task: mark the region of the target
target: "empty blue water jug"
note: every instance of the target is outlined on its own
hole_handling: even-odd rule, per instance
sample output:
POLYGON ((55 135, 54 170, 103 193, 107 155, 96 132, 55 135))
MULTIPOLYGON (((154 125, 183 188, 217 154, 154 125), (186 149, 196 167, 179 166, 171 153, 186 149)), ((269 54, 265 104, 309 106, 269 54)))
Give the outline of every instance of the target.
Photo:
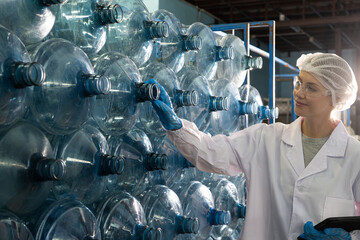
POLYGON ((124 7, 123 10, 123 22, 109 26, 107 39, 105 46, 106 51, 113 51, 122 53, 130 57, 139 67, 148 61, 152 52, 154 39, 166 37, 169 35, 169 26, 166 22, 153 19, 148 11, 142 2, 143 1, 112 0, 112 2, 124 7))
POLYGON ((0 210, 0 235, 2 239, 7 240, 34 240, 33 236, 29 229, 28 228, 17 216, 10 212, 5 210, 0 210))
POLYGON ((95 75, 92 65, 84 52, 78 47, 66 40, 62 39, 51 39, 44 42, 34 49, 33 54, 33 59, 44 66, 46 74, 46 79, 45 84, 35 88, 31 104, 31 111, 33 116, 41 128, 54 135, 62 135, 72 133, 81 127, 84 122, 88 119, 91 107, 95 100, 94 95, 108 94, 110 87, 110 82, 107 77, 100 75, 95 75))
POLYGON ((88 54, 93 54, 99 52, 103 47, 107 38, 107 31, 108 25, 115 25, 119 23, 123 20, 123 10, 121 6, 117 4, 110 4, 110 0, 70 0, 65 4, 60 6, 57 12, 55 24, 51 32, 51 36, 68 40, 75 44, 88 54))
MULTIPOLYGON (((198 93, 193 90, 188 90, 186 91, 181 89, 178 79, 174 71, 169 68, 164 64, 159 62, 153 62, 144 67, 142 67, 139 69, 143 79, 144 80, 154 79, 159 82, 159 84, 163 86, 169 96, 175 111, 176 112, 178 108, 196 105, 198 102, 198 93)), ((140 121, 144 130, 152 135, 162 136, 166 134, 166 132, 158 118, 150 102, 142 104, 141 108, 140 121)))
POLYGON ((152 56, 151 60, 155 61, 159 61, 165 64, 170 68, 176 73, 180 71, 183 67, 184 63, 185 52, 193 50, 197 50, 201 49, 202 42, 200 37, 196 35, 189 35, 183 34, 181 22, 170 12, 163 9, 159 9, 152 13, 152 16, 157 19, 164 21, 169 25, 169 37, 157 39, 154 45, 152 56))
POLYGON ((167 170, 168 160, 166 154, 157 154, 153 151, 151 143, 149 139, 145 133, 139 129, 133 128, 127 133, 120 136, 110 136, 108 140, 112 154, 125 157, 124 166, 124 170, 122 174, 117 177, 117 189, 125 190, 136 196, 147 188, 146 184, 151 176, 151 172, 157 170, 167 170))
POLYGON ((1 74, 0 79, 0 128, 8 126, 15 123, 23 117, 28 108, 29 102, 33 90, 33 86, 41 85, 45 79, 45 72, 43 66, 40 64, 35 62, 31 62, 30 57, 25 47, 18 37, 5 28, 0 25, 0 70, 1 74))
POLYGON ((0 3, 0 24, 4 26, 13 32, 27 45, 37 43, 47 36, 53 27, 55 20, 56 9, 50 6, 61 4, 66 2, 68 0, 2 0, 0 3))
POLYGON ((185 90, 195 90, 198 94, 198 104, 194 106, 190 106, 185 108, 179 108, 177 111, 177 115, 181 118, 194 122, 201 131, 205 131, 209 125, 212 113, 216 111, 228 110, 229 106, 229 100, 227 96, 214 96, 213 92, 210 87, 208 81, 204 77, 197 73, 194 69, 184 68, 178 75, 179 77, 181 88, 185 90))
POLYGON ((218 62, 217 73, 217 78, 225 78, 235 83, 236 87, 238 88, 244 83, 247 72, 247 70, 261 69, 263 62, 261 57, 254 57, 247 55, 244 43, 240 38, 236 36, 231 34, 227 34, 221 38, 218 42, 219 46, 230 47, 233 49, 233 57, 231 60, 218 62))
POLYGON ((109 239, 152 240, 160 240, 162 235, 162 230, 159 228, 153 228, 148 226, 145 214, 142 206, 138 200, 128 193, 122 191, 110 195, 104 202, 100 204, 96 213, 97 219, 101 233, 103 239, 109 239))
POLYGON ((247 201, 247 195, 246 182, 246 178, 244 174, 245 173, 241 173, 241 174, 234 176, 230 177, 229 180, 233 183, 234 183, 237 189, 239 194, 240 202, 245 205, 247 201))
POLYGON ((183 234, 192 233, 196 234, 199 229, 199 222, 197 218, 187 217, 183 215, 183 210, 179 199, 175 192, 163 185, 154 185, 145 195, 141 201, 141 203, 144 208, 145 214, 149 225, 155 228, 160 228, 163 230, 162 239, 165 240, 170 240, 177 239, 178 234, 183 234))
POLYGON ((223 134, 228 135, 238 130, 239 126, 240 116, 246 114, 253 114, 257 112, 258 106, 256 102, 244 102, 240 97, 239 92, 234 83, 226 79, 218 79, 212 81, 212 88, 215 95, 223 96, 227 96, 229 100, 229 107, 227 111, 222 111, 214 112, 211 116, 211 120, 210 125, 207 130, 213 135, 219 134, 223 134))
POLYGON ((197 51, 191 51, 186 53, 185 59, 185 63, 184 67, 194 68, 202 75, 208 80, 213 79, 216 73, 217 67, 217 62, 220 61, 231 59, 233 55, 233 50, 231 47, 221 46, 217 45, 215 39, 214 35, 211 29, 207 26, 201 23, 197 22, 189 26, 187 30, 187 35, 195 35, 200 37, 202 41, 201 49, 197 51))
POLYGON ((94 126, 85 125, 84 127, 71 135, 59 136, 53 140, 54 151, 57 157, 62 159, 66 162, 67 170, 62 180, 54 184, 53 192, 56 198, 60 199, 66 196, 73 196, 88 206, 96 201, 100 200, 107 190, 112 190, 112 186, 116 180, 116 174, 121 174, 124 167, 124 162, 123 158, 109 155, 109 146, 104 136, 94 126))
POLYGON ((225 225, 229 224, 231 220, 231 216, 229 211, 224 211, 215 209, 214 200, 212 195, 209 189, 204 185, 197 181, 193 181, 185 186, 180 182, 172 188, 177 194, 182 204, 184 215, 190 217, 195 217, 199 219, 200 226, 199 227, 199 231, 196 235, 192 234, 189 236, 185 235, 181 235, 178 239, 208 239, 214 225, 225 225))
POLYGON ((0 207, 9 209, 17 215, 21 215, 30 213, 37 209, 43 202, 46 198, 53 184, 53 180, 59 180, 65 175, 65 161, 58 159, 53 159, 53 152, 50 143, 44 134, 37 128, 28 122, 20 121, 14 125, 9 129, 5 130, 0 133, 0 190, 2 194, 0 196, 0 207))
POLYGON ((95 104, 92 105, 92 115, 102 131, 109 135, 120 135, 126 133, 135 125, 135 121, 139 118, 139 103, 152 100, 157 100, 161 91, 156 84, 151 84, 143 83, 139 72, 134 62, 127 57, 119 53, 113 52, 108 52, 98 57, 94 65, 95 71, 99 74, 107 76, 110 80, 111 86, 109 94, 95 97, 96 99, 95 104))
POLYGON ((101 240, 101 234, 94 214, 82 203, 77 200, 66 198, 58 201, 50 200, 46 201, 41 210, 31 216, 31 218, 36 219, 36 224, 33 231, 36 235, 36 240, 64 240, 71 239, 94 240, 101 240))

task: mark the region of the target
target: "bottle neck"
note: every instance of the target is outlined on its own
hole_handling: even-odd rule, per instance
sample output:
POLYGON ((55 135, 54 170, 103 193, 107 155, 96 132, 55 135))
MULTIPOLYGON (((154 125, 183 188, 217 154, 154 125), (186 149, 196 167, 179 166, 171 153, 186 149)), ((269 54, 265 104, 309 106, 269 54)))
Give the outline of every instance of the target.
POLYGON ((101 152, 98 152, 96 156, 100 162, 101 164, 101 174, 104 175, 108 175, 115 174, 119 175, 123 172, 124 168, 124 157, 120 156, 112 156, 105 154, 101 152))
POLYGON ((101 75, 88 74, 90 75, 85 75, 83 76, 84 78, 85 94, 90 97, 96 95, 103 95, 108 94, 111 88, 111 84, 109 79, 105 76, 101 75))
POLYGON ((258 105, 254 102, 248 102, 246 103, 240 100, 239 101, 239 115, 252 114, 256 114, 258 110, 258 105))
POLYGON ((161 170, 166 170, 168 166, 168 159, 167 155, 163 154, 150 153, 147 155, 146 164, 146 168, 148 171, 161 170))
POLYGON ((110 5, 104 6, 98 5, 94 12, 95 12, 96 16, 96 17, 101 25, 113 24, 122 22, 123 20, 123 11, 122 7, 117 4, 113 4, 115 5, 110 5))
POLYGON ((208 220, 211 226, 212 225, 225 225, 229 224, 231 220, 231 216, 229 211, 216 210, 216 209, 211 208, 209 211, 208 220))
POLYGON ((202 46, 202 38, 200 36, 194 35, 183 35, 182 38, 183 38, 184 46, 184 51, 195 50, 200 50, 202 46))
POLYGON ((260 119, 264 120, 269 118, 270 116, 270 110, 268 106, 259 106, 258 109, 258 115, 260 119))
POLYGON ((238 203, 237 202, 235 210, 236 212, 236 217, 239 218, 245 218, 246 212, 246 206, 242 205, 244 204, 238 203))
POLYGON ((152 39, 159 38, 164 38, 169 36, 169 25, 164 21, 147 21, 146 23, 146 27, 149 31, 151 40, 152 39))
POLYGON ((227 97, 219 97, 211 96, 210 99, 209 110, 212 111, 219 111, 226 110, 226 112, 229 108, 229 98, 227 97))
POLYGON ((198 104, 198 92, 194 90, 190 91, 178 90, 180 89, 176 90, 175 99, 175 103, 177 107, 190 106, 194 106, 198 104))
POLYGON ((136 224, 135 227, 135 234, 134 239, 143 240, 161 240, 162 236, 162 233, 160 228, 155 229, 146 225, 138 224, 136 224))
POLYGON ((193 218, 187 217, 180 215, 178 215, 177 214, 175 223, 177 227, 177 233, 179 234, 192 233, 197 234, 199 230, 199 221, 197 218, 193 218))
POLYGON ((41 157, 37 159, 36 170, 38 177, 43 180, 47 181, 48 180, 61 180, 65 174, 66 164, 64 160, 58 159, 53 159, 42 157, 41 157))
POLYGON ((11 63, 10 69, 11 75, 14 82, 15 87, 18 88, 24 88, 30 86, 38 86, 42 84, 45 80, 45 76, 46 76, 44 67, 39 63, 34 62, 32 63, 16 62, 12 64, 11 63))
POLYGON ((154 101, 159 99, 160 95, 160 89, 157 84, 143 83, 136 83, 136 101, 138 102, 142 102, 154 100, 154 101))
POLYGON ((247 64, 245 69, 253 70, 254 69, 261 69, 263 64, 263 61, 261 57, 255 57, 249 56, 245 56, 246 60, 246 62, 247 64))
POLYGON ((272 108, 270 109, 269 118, 272 119, 277 119, 279 115, 279 111, 278 107, 274 107, 276 108, 272 108))
POLYGON ((233 58, 233 48, 231 47, 226 47, 216 46, 216 61, 219 61, 231 59, 233 58))

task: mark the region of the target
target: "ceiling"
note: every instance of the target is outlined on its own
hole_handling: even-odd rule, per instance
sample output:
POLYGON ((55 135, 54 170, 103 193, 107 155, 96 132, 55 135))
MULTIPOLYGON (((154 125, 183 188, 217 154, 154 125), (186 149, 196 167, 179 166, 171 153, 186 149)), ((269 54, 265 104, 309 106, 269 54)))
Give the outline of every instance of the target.
MULTIPOLYGON (((211 14, 216 19, 216 23, 236 23, 253 21, 276 20, 276 49, 283 52, 302 51, 324 51, 346 49, 356 49, 360 50, 360 0, 282 0, 186 0, 185 1, 194 5, 200 10, 211 14)), ((251 37, 257 39, 262 42, 268 42, 268 34, 269 30, 266 28, 251 29, 251 37)))

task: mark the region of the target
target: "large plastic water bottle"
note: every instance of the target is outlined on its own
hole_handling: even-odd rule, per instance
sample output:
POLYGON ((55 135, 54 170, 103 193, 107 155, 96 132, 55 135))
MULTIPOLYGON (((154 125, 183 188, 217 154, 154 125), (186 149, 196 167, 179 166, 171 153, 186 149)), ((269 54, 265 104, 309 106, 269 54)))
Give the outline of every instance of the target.
POLYGON ((148 240, 161 240, 162 230, 159 228, 153 228, 148 226, 145 214, 142 206, 138 200, 128 193, 122 191, 110 195, 104 202, 100 204, 96 213, 98 223, 101 231, 102 239, 115 239, 148 240))
POLYGON ((184 64, 184 60, 185 52, 193 50, 197 50, 201 49, 202 42, 200 37, 196 35, 189 35, 183 34, 182 30, 182 26, 179 20, 175 16, 174 14, 163 9, 160 9, 152 13, 152 16, 156 19, 166 22, 169 26, 169 36, 166 38, 160 38, 154 43, 154 47, 151 60, 156 60, 164 63, 176 73, 180 71, 184 64))
POLYGON ((0 80, 0 128, 9 126, 9 125, 13 124, 22 118, 28 108, 30 98, 33 90, 33 86, 41 85, 45 79, 45 72, 43 67, 40 63, 31 62, 30 57, 25 47, 18 37, 5 28, 0 25, 0 69, 1 73, 0 80))
POLYGON ((248 126, 255 125, 253 124, 261 123, 262 121, 270 118, 275 119, 278 117, 278 109, 277 107, 272 109, 269 108, 269 106, 264 106, 260 95, 257 89, 250 85, 243 85, 243 86, 239 88, 240 99, 243 101, 250 102, 254 102, 257 104, 258 108, 256 112, 248 115, 248 126))
POLYGON ((53 159, 53 152, 49 142, 45 135, 37 128, 28 122, 20 121, 5 131, 1 132, 0 137, 0 193, 0 208, 6 208, 18 215, 30 213, 37 209, 43 202, 46 198, 53 184, 53 180, 58 180, 62 178, 65 172, 65 162, 58 159, 53 159))
POLYGON ((217 78, 225 78, 230 80, 235 83, 236 87, 238 88, 244 83, 247 71, 248 70, 261 69, 263 62, 261 57, 253 57, 247 55, 244 43, 240 38, 236 36, 231 34, 227 34, 221 38, 218 42, 220 46, 229 47, 233 49, 233 58, 228 61, 222 61, 218 62, 217 73, 217 78))
POLYGON ((180 201, 176 193, 167 187, 163 185, 155 185, 151 190, 147 192, 141 201, 149 225, 155 228, 159 228, 163 229, 162 240, 168 240, 177 239, 178 234, 183 234, 192 233, 196 234, 199 229, 199 222, 197 218, 193 218, 184 216, 180 201))
POLYGON ((33 236, 29 229, 28 228, 17 216, 12 213, 8 211, 2 210, 0 210, 0 235, 2 239, 7 240, 34 240, 33 236))
POLYGON ((200 225, 198 234, 185 235, 179 236, 178 240, 179 239, 208 239, 214 225, 225 225, 229 224, 231 220, 231 216, 229 211, 224 211, 215 209, 214 200, 210 190, 204 185, 197 181, 193 181, 189 184, 183 187, 183 183, 180 182, 171 188, 177 193, 182 204, 184 215, 190 217, 198 217, 200 225))
POLYGON ((110 79, 111 87, 108 95, 96 96, 96 100, 92 108, 92 115, 102 131, 109 135, 120 135, 126 133, 135 125, 135 121, 139 118, 139 103, 152 100, 157 100, 161 91, 156 84, 147 84, 142 82, 140 74, 134 62, 127 57, 117 52, 108 52, 100 56, 96 61, 94 65, 95 71, 99 74, 107 76, 110 79))
POLYGON ((179 117, 194 122, 201 131, 205 131, 209 125, 212 113, 216 111, 228 110, 229 106, 229 100, 226 95, 222 96, 214 96, 208 82, 204 77, 197 73, 194 69, 185 68, 177 75, 181 77, 179 77, 181 88, 185 90, 191 89, 196 91, 198 94, 198 104, 194 106, 190 106, 186 108, 182 108, 178 109, 177 114, 179 117))
POLYGON ((95 100, 94 95, 108 94, 110 87, 110 82, 107 77, 99 75, 95 75, 92 65, 84 52, 79 48, 70 42, 63 39, 50 39, 39 45, 33 52, 33 59, 44 66, 46 74, 46 81, 42 86, 34 88, 34 92, 31 104, 31 111, 33 116, 42 128, 51 134, 58 135, 70 134, 80 128, 81 126, 88 118, 91 106, 95 100))
POLYGON ((229 107, 227 111, 222 111, 214 112, 211 116, 211 120, 210 125, 207 130, 213 135, 220 134, 224 134, 228 135, 238 130, 239 126, 240 116, 247 114, 252 114, 256 113, 258 107, 257 103, 252 101, 246 102, 241 99, 239 92, 234 83, 226 79, 220 79, 212 81, 212 88, 215 94, 219 96, 227 96, 229 100, 229 107))
POLYGON ((233 55, 233 50, 231 47, 221 46, 217 46, 214 35, 211 29, 207 26, 201 23, 197 22, 191 25, 187 30, 187 35, 195 35, 200 37, 202 41, 202 46, 200 50, 196 51, 191 51, 186 54, 185 61, 185 67, 193 67, 202 75, 208 80, 213 79, 216 73, 217 67, 217 62, 220 61, 231 59, 233 55))
POLYGON ((106 41, 107 35, 107 27, 112 24, 115 25, 119 23, 123 20, 123 10, 121 6, 117 4, 110 4, 108 0, 70 0, 65 4, 60 6, 57 13, 55 23, 50 35, 54 37, 67 39, 75 44, 88 54, 94 54, 100 51, 103 47, 106 41))
MULTIPOLYGON (((174 71, 169 68, 164 64, 159 62, 153 62, 144 67, 140 68, 140 72, 142 76, 143 80, 155 79, 157 81, 162 85, 168 94, 174 108, 175 112, 177 112, 178 108, 196 105, 198 102, 198 93, 193 90, 188 90, 186 91, 181 89, 178 79, 174 71)), ((141 108, 140 121, 144 130, 148 133, 153 135, 162 136, 166 134, 166 132, 158 118, 150 102, 142 104, 141 108)))
POLYGON ((54 24, 55 20, 55 9, 50 6, 64 3, 68 0, 2 0, 0 3, 0 25, 4 26, 16 34, 26 45, 33 44, 39 42, 48 35, 52 28, 54 24))
POLYGON ((32 221, 36 223, 33 232, 36 233, 36 240, 60 240, 71 239, 94 240, 101 240, 101 236, 99 228, 94 215, 84 204, 76 200, 70 198, 66 198, 58 201, 48 200, 41 210, 31 216, 32 221))
POLYGON ((154 153, 149 139, 145 133, 139 129, 133 128, 127 133, 121 136, 109 136, 108 141, 111 149, 111 153, 117 156, 124 156, 125 159, 124 164, 124 170, 122 174, 117 177, 117 185, 118 189, 125 190, 136 196, 144 191, 148 187, 147 184, 148 183, 153 171, 158 170, 167 170, 168 160, 166 154, 158 154, 154 153))
POLYGON ((166 22, 153 19, 148 11, 142 2, 137 0, 133 1, 123 0, 111 0, 111 2, 123 6, 123 20, 121 23, 109 26, 107 39, 105 46, 106 51, 113 51, 122 53, 130 57, 139 67, 148 61, 152 52, 154 39, 166 37, 169 35, 169 26, 166 22))
POLYGON ((83 128, 72 134, 55 138, 53 142, 54 150, 57 157, 66 160, 67 170, 62 181, 57 182, 54 186, 53 192, 57 199, 61 199, 64 196, 74 196, 88 206, 101 198, 105 194, 107 190, 112 190, 111 185, 116 183, 116 174, 121 174, 123 170, 124 166, 123 158, 109 155, 109 147, 105 138, 98 129, 92 126, 86 125, 83 128))

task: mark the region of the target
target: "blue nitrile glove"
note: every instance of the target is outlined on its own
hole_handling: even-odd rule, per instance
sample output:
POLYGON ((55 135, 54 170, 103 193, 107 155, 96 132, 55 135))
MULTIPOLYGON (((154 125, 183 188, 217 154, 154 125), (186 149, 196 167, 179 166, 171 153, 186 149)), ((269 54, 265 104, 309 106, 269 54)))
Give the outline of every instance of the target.
POLYGON ((152 101, 151 101, 154 108, 164 128, 168 130, 177 130, 181 128, 182 127, 182 123, 180 119, 175 113, 169 96, 166 91, 156 80, 152 79, 149 80, 144 83, 157 84, 160 90, 160 96, 158 100, 152 101))
POLYGON ((327 228, 323 230, 325 231, 320 231, 315 229, 312 222, 308 221, 304 226, 304 233, 300 235, 301 238, 309 240, 351 240, 351 238, 350 233, 341 228, 327 228))

